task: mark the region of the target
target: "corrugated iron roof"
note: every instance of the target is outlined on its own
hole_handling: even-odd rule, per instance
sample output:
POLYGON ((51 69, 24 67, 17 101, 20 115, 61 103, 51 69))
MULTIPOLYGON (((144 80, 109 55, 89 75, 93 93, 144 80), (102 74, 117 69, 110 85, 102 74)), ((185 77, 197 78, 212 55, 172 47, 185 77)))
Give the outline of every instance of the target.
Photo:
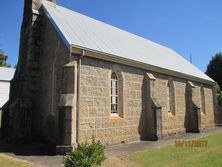
POLYGON ((0 67, 0 81, 9 81, 13 78, 15 70, 14 68, 2 67, 0 67))
POLYGON ((150 65, 181 73, 186 75, 191 76, 213 82, 213 80, 206 75, 196 67, 188 61, 171 49, 148 40, 133 34, 112 26, 81 14, 58 5, 54 6, 54 7, 47 3, 43 3, 44 8, 56 27, 59 32, 65 40, 68 45, 73 45, 108 54, 119 57, 144 63, 150 65))

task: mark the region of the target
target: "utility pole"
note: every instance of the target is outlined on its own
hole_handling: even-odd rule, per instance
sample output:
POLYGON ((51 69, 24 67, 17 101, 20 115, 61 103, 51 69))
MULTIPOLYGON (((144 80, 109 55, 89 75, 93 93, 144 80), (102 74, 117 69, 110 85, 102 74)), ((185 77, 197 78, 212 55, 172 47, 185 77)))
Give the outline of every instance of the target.
POLYGON ((192 55, 190 51, 190 62, 192 65, 192 55))

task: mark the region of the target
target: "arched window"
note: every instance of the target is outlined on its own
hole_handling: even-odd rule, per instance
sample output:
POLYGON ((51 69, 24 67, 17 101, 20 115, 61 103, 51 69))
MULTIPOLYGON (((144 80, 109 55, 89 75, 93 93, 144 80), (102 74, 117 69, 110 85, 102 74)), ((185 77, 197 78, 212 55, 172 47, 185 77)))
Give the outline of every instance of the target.
POLYGON ((118 82, 116 73, 112 73, 111 78, 111 113, 113 114, 118 113, 118 82))
POLYGON ((175 110, 174 107, 174 89, 172 81, 168 81, 167 86, 167 109, 169 113, 174 114, 175 114, 174 111, 175 110))
POLYGON ((203 84, 200 89, 200 94, 201 98, 200 96, 201 100, 201 110, 203 114, 206 114, 205 99, 205 96, 203 84))

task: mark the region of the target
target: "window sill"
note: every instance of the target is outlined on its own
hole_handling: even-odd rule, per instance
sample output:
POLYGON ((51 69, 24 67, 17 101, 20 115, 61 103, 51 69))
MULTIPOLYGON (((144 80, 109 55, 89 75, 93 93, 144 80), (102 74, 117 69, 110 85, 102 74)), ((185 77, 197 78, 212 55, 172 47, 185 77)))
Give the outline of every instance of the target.
POLYGON ((175 114, 174 114, 170 112, 168 112, 168 116, 171 117, 175 117, 175 114))
POLYGON ((206 113, 202 112, 201 111, 201 115, 206 115, 206 113))
POLYGON ((117 114, 110 114, 109 121, 112 122, 119 122, 123 120, 124 119, 117 114))

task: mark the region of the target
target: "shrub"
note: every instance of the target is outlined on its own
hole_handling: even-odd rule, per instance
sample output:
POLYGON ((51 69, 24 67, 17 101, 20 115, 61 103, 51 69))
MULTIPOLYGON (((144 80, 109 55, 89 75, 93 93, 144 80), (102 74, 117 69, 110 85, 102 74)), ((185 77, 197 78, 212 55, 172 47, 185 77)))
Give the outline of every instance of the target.
POLYGON ((220 107, 221 106, 222 108, 222 91, 218 91, 217 94, 217 101, 220 107))
POLYGON ((63 161, 65 167, 95 167, 101 165, 101 162, 105 160, 106 158, 104 152, 104 148, 105 148, 101 143, 100 141, 95 141, 94 137, 91 143, 89 143, 87 142, 79 144, 77 148, 74 150, 66 154, 68 155, 64 156, 63 161))

